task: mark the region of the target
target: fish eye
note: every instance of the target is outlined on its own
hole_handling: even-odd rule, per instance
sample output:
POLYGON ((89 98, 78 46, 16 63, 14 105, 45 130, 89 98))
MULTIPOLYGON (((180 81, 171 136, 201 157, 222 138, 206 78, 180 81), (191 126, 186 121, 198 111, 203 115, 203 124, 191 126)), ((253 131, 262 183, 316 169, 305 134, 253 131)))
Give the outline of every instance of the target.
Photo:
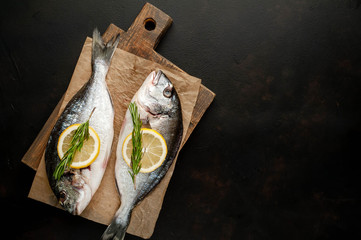
POLYGON ((67 195, 65 191, 63 190, 62 190, 59 195, 59 200, 60 204, 64 203, 67 197, 67 195))
POLYGON ((165 88, 163 92, 164 97, 170 98, 172 96, 172 92, 173 88, 169 86, 165 88))

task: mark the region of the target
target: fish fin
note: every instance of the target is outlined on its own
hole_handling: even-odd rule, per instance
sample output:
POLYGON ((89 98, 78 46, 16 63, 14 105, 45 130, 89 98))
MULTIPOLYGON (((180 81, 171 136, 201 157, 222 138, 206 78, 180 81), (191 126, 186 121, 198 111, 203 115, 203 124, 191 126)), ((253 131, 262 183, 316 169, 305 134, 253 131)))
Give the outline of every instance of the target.
POLYGON ((120 40, 120 34, 118 34, 114 41, 114 36, 108 43, 104 43, 104 42, 97 28, 95 28, 93 32, 92 53, 92 65, 94 65, 95 61, 98 60, 103 60, 108 66, 110 63, 111 59, 120 40))
POLYGON ((119 213, 121 214, 115 216, 112 221, 103 234, 101 238, 101 240, 123 240, 125 236, 130 220, 130 216, 131 212, 127 211, 125 214, 119 213))

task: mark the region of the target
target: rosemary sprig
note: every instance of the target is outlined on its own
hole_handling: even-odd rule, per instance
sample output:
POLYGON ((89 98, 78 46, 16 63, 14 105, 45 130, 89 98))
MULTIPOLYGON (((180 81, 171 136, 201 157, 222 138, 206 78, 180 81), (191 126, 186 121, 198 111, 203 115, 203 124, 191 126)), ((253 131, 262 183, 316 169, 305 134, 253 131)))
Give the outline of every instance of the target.
POLYGON ((131 170, 133 171, 129 171, 129 173, 132 179, 134 186, 134 190, 136 187, 136 176, 139 172, 141 168, 141 164, 140 162, 142 158, 143 153, 142 152, 142 133, 141 129, 142 125, 142 121, 140 119, 140 115, 139 115, 137 107, 135 103, 130 103, 129 108, 130 113, 132 118, 133 125, 132 138, 132 143, 133 149, 132 147, 131 164, 131 170))
POLYGON ((95 109, 94 107, 87 121, 79 125, 74 134, 71 141, 71 145, 64 155, 54 171, 53 175, 56 180, 60 180, 61 176, 63 175, 66 168, 70 168, 70 166, 74 158, 76 152, 78 151, 80 152, 83 146, 84 142, 84 141, 89 139, 89 121, 95 109))

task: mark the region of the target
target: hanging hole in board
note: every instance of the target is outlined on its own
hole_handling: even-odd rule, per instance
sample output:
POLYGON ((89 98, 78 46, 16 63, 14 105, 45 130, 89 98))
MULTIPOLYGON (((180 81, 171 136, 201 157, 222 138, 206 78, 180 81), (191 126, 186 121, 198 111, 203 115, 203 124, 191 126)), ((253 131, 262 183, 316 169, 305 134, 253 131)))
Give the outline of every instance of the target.
POLYGON ((151 18, 147 18, 146 20, 145 18, 144 25, 145 29, 149 31, 151 31, 155 29, 156 28, 156 24, 155 20, 151 18))

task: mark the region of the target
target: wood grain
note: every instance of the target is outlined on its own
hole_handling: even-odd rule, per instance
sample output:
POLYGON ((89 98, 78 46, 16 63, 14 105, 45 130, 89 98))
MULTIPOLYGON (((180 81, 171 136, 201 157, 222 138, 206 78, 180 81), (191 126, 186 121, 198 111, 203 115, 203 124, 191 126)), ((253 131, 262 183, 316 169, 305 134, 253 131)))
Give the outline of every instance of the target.
MULTIPOLYGON (((182 71, 182 70, 165 58, 163 57, 154 50, 168 29, 171 25, 173 20, 166 14, 157 8, 147 2, 130 27, 126 32, 111 23, 103 35, 104 41, 108 41, 120 33, 121 39, 118 48, 152 61, 177 70, 182 71), (144 27, 147 21, 152 21, 156 27, 152 30, 148 30, 144 27)), ((22 159, 22 162, 35 170, 37 170, 48 139, 51 131, 56 122, 61 104, 63 100, 63 97, 57 105, 32 144, 22 159)), ((213 100, 215 96, 215 94, 203 85, 201 85, 195 108, 194 108, 190 124, 184 142, 188 139, 190 135, 213 100)))

